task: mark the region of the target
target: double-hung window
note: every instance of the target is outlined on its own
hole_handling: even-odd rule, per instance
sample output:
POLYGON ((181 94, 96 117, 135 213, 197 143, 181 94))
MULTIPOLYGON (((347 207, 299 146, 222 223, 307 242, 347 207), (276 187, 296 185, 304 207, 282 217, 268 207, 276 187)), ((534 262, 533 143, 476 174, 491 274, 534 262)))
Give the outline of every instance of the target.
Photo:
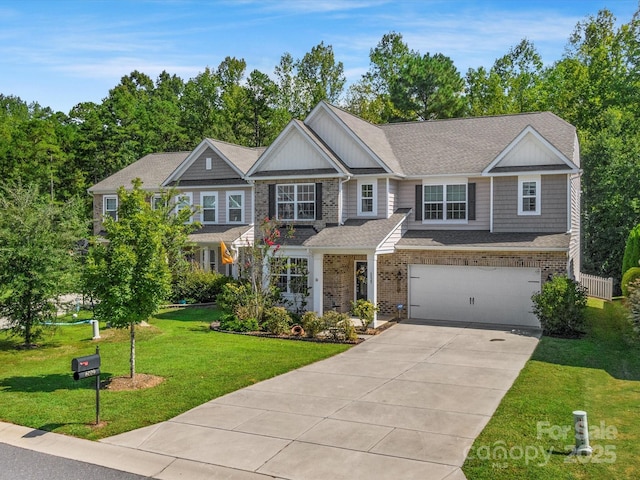
POLYGON ((243 223, 244 217, 243 213, 244 197, 244 192, 228 192, 226 197, 227 203, 227 223, 243 223))
POLYGON ((117 195, 107 195, 103 197, 103 215, 112 217, 114 220, 118 220, 118 199, 117 195))
POLYGON ((202 221, 203 224, 212 224, 218 222, 218 196, 217 192, 202 192, 201 195, 202 221))
POLYGON ((276 283, 281 292, 285 294, 298 294, 305 293, 307 287, 308 277, 308 259, 301 257, 291 257, 274 262, 276 270, 277 281, 276 283))
POLYGON ((540 208, 540 176, 526 176, 518 178, 518 215, 539 215, 541 211, 540 208))
POLYGON ((429 184, 423 186, 423 221, 454 222, 467 221, 467 184, 429 184))
POLYGON ((358 215, 377 215, 376 194, 377 181, 358 181, 358 215))
MULTIPOLYGON (((193 196, 191 192, 184 192, 177 194, 174 200, 176 206, 174 207, 176 214, 180 212, 185 209, 191 210, 191 207, 193 203, 193 196)), ((184 223, 191 223, 192 219, 191 215, 188 220, 184 223)))
POLYGON ((277 185, 276 190, 276 204, 277 218, 284 220, 315 220, 315 184, 309 183, 307 184, 287 184, 277 185))

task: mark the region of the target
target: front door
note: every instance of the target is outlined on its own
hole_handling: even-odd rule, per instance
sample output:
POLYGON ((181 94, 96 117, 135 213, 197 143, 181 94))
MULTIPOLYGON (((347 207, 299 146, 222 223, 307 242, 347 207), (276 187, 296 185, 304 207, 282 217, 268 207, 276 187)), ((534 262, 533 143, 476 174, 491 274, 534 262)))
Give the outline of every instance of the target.
POLYGON ((367 261, 355 261, 355 299, 356 301, 360 299, 366 300, 368 299, 367 284, 368 274, 367 265, 367 261))

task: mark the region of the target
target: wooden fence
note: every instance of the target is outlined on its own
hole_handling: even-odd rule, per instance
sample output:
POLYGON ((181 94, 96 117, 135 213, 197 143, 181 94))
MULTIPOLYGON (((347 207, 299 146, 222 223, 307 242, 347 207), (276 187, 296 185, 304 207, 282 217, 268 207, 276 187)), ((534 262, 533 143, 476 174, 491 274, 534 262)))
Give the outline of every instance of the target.
POLYGON ((580 282, 587 290, 589 296, 606 300, 611 301, 613 296, 613 278, 605 278, 582 273, 580 276, 580 282))

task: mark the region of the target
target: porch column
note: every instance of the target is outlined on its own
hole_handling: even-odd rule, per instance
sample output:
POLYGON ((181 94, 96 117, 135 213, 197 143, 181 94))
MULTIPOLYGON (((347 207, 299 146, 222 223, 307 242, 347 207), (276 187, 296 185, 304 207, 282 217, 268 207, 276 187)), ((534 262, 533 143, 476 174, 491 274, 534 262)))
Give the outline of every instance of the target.
MULTIPOLYGON (((375 306, 377 306, 377 254, 373 253, 371 254, 367 254, 368 274, 368 283, 367 290, 368 300, 375 306)), ((375 329, 378 325, 377 316, 377 312, 374 312, 373 327, 375 329)))
POLYGON ((210 271, 210 247, 202 247, 201 250, 201 265, 203 270, 206 271, 210 271))
POLYGON ((324 273, 323 266, 323 253, 313 253, 312 280, 311 284, 312 298, 313 299, 312 308, 319 316, 323 316, 323 277, 324 273))

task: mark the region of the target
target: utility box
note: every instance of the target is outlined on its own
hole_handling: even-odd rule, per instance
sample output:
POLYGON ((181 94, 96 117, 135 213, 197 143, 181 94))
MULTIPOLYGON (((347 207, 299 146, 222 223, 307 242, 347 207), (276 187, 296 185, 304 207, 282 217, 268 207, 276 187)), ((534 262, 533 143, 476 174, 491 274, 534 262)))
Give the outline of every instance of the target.
POLYGON ((71 368, 73 372, 73 376, 74 380, 77 380, 99 375, 100 373, 100 354, 94 354, 88 356, 73 358, 71 364, 71 368))

